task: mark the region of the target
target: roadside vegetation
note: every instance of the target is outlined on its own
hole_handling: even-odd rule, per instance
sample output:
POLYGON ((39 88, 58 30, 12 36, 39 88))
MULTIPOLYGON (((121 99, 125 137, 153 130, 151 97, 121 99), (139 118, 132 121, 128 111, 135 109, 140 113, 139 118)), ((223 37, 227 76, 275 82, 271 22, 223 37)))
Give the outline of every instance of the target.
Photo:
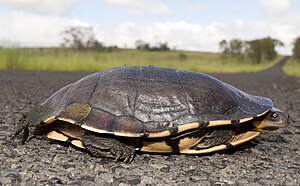
POLYGON ((300 37, 299 37, 295 39, 293 50, 293 55, 286 64, 283 69, 284 72, 289 75, 296 76, 300 76, 300 37))
POLYGON ((286 74, 294 76, 300 76, 300 64, 295 58, 291 57, 292 58, 289 58, 288 62, 284 65, 283 70, 286 74))
POLYGON ((299 37, 297 38, 296 38, 293 44, 294 44, 293 50, 293 54, 292 56, 286 64, 283 69, 285 73, 289 75, 300 76, 300 37, 299 37))
POLYGON ((97 40, 92 28, 86 27, 68 27, 62 33, 63 42, 60 47, 54 48, 24 48, 12 47, 0 48, 0 69, 17 69, 40 70, 62 70, 71 71, 75 70, 86 71, 97 71, 118 66, 131 65, 150 65, 195 71, 208 72, 222 72, 226 73, 249 72, 257 72, 269 68, 279 61, 283 57, 278 55, 275 50, 275 46, 282 45, 280 41, 270 38, 264 38, 251 41, 244 41, 236 39, 229 41, 222 40, 219 45, 222 52, 218 53, 200 52, 180 51, 170 47, 167 42, 159 42, 153 45, 141 40, 136 40, 136 49, 122 49, 115 46, 106 46, 101 42, 97 40))
POLYGON ((270 67, 280 60, 280 57, 276 58, 270 62, 265 61, 259 64, 243 63, 242 64, 237 60, 222 60, 219 53, 196 52, 176 51, 144 51, 132 49, 115 49, 98 52, 94 50, 76 51, 69 48, 33 48, 23 48, 21 49, 16 48, 12 49, 0 49, 0 69, 17 69, 40 70, 65 70, 70 71, 75 70, 92 71, 96 71, 119 66, 130 65, 151 65, 196 71, 207 72, 225 72, 229 73, 238 72, 256 72, 266 69, 270 67))

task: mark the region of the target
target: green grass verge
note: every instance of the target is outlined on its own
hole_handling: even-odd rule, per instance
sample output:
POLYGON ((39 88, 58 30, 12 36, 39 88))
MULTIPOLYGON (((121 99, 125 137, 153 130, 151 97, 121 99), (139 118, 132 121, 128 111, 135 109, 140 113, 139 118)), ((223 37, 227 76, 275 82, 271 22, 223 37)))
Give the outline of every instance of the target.
POLYGON ((291 57, 285 65, 284 64, 283 70, 286 74, 294 76, 300 76, 300 62, 296 62, 298 61, 296 59, 291 57))
POLYGON ((227 73, 246 72, 256 72, 264 70, 271 67, 281 58, 280 56, 271 62, 263 62, 257 66, 247 62, 241 63, 233 59, 221 60, 221 57, 219 53, 198 52, 176 51, 142 51, 127 49, 122 49, 113 51, 99 52, 91 51, 77 52, 71 49, 60 48, 26 49, 0 49, 0 69, 17 69, 40 70, 61 70, 72 71, 76 70, 83 71, 97 71, 109 68, 126 65, 150 65, 180 69, 205 72, 223 72, 227 73))

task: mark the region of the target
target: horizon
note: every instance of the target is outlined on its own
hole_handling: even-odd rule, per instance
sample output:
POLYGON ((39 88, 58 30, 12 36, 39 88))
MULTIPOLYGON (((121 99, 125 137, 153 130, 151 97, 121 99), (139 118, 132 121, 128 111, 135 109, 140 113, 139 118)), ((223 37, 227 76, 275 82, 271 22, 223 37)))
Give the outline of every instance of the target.
POLYGON ((277 50, 281 55, 291 55, 292 51, 292 44, 293 40, 300 36, 300 2, 295 0, 268 0, 244 1, 232 0, 224 2, 215 0, 207 2, 194 0, 187 1, 155 0, 103 0, 99 1, 93 0, 88 1, 76 0, 31 0, 26 2, 21 0, 0 0, 0 45, 16 43, 21 47, 39 47, 43 48, 54 47, 58 47, 62 42, 62 38, 61 34, 66 27, 73 26, 82 26, 93 27, 97 39, 105 45, 115 45, 121 48, 134 48, 136 40, 142 40, 153 45, 158 42, 167 42, 171 48, 176 47, 177 50, 212 52, 219 52, 219 47, 218 43, 223 39, 228 40, 235 38, 245 40, 250 40, 259 38, 270 37, 278 39, 284 43, 285 47, 278 47, 277 50))

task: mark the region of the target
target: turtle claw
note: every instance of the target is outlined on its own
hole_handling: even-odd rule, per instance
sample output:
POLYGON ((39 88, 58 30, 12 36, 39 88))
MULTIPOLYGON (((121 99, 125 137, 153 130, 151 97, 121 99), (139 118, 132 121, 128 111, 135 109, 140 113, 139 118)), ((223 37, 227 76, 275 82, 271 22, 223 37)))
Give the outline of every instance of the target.
POLYGON ((135 155, 135 150, 132 146, 128 146, 119 141, 115 139, 96 136, 92 134, 85 134, 82 140, 84 145, 91 155, 95 157, 103 157, 115 159, 115 161, 119 161, 120 160, 124 162, 128 162, 128 163, 132 161, 135 155))
POLYGON ((117 153, 113 154, 115 155, 115 159, 117 162, 120 158, 121 160, 121 152, 120 154, 117 150, 117 153))
POLYGON ((131 163, 133 160, 135 156, 135 150, 133 149, 129 157, 128 155, 127 157, 124 161, 124 162, 131 163))
POLYGON ((129 148, 125 147, 126 151, 123 155, 122 157, 123 161, 123 162, 130 163, 132 162, 135 156, 135 149, 133 148, 129 148))
POLYGON ((115 143, 115 144, 111 150, 111 153, 115 156, 115 160, 122 160, 123 162, 130 163, 133 159, 135 156, 135 149, 130 146, 128 146, 116 140, 114 140, 118 143, 115 143))

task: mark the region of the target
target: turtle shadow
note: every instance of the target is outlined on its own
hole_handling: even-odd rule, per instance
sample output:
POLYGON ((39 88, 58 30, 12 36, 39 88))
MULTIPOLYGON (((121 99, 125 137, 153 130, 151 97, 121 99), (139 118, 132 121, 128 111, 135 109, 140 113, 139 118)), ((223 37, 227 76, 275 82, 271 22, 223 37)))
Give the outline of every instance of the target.
POLYGON ((81 148, 74 145, 67 141, 49 140, 51 141, 47 142, 51 145, 58 145, 62 146, 66 148, 66 152, 68 148, 72 148, 78 151, 89 154, 90 156, 90 152, 86 149, 81 148))

